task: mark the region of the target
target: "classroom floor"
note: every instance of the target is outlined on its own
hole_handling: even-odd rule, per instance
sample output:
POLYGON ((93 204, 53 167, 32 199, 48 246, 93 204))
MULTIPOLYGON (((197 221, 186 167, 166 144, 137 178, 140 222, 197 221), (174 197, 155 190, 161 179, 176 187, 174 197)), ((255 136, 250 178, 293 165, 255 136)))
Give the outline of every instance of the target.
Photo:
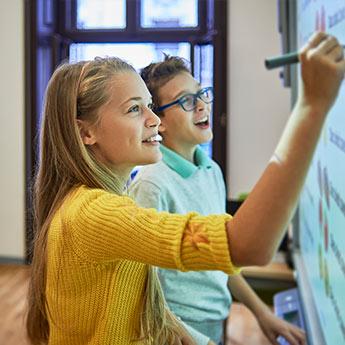
POLYGON ((0 314, 1 312, 0 321, 0 344, 13 345, 27 345, 29 344, 26 338, 24 323, 24 316, 26 304, 26 297, 29 280, 29 269, 27 266, 15 265, 0 265, 0 314))
MULTIPOLYGON (((29 269, 27 266, 19 265, 8 265, 2 264, 0 267, 0 309, 1 313, 0 322, 0 344, 13 345, 29 345, 26 337, 24 323, 26 296, 28 287, 29 269)), ((245 307, 238 303, 234 303, 230 315, 227 330, 227 336, 226 345, 271 345, 262 333, 252 313, 245 307)))

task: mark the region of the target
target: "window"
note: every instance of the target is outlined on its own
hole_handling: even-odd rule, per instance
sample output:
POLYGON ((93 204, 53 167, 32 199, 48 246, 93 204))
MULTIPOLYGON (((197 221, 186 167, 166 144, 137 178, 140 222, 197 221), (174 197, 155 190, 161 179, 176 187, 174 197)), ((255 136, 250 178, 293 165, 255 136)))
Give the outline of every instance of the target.
POLYGON ((115 28, 125 28, 126 24, 126 4, 125 0, 77 0, 77 10, 76 12, 77 16, 76 20, 77 24, 77 29, 84 29, 115 28))
MULTIPOLYGON (((189 60, 195 77, 205 86, 214 86, 215 98, 213 105, 213 125, 214 139, 212 145, 204 145, 205 150, 219 163, 225 175, 226 163, 226 91, 227 65, 226 56, 227 0, 45 0, 35 1, 25 1, 26 87, 26 165, 27 209, 31 207, 30 189, 38 155, 35 149, 44 93, 47 83, 56 66, 64 60, 78 61, 104 55, 116 55, 130 62, 138 69, 155 60, 162 60, 162 52, 172 55, 179 55, 189 60)), ((31 220, 27 218, 27 244, 32 241, 31 220)))
POLYGON ((141 0, 141 27, 146 28, 165 28, 188 27, 198 27, 198 4, 197 0, 177 0, 173 1, 169 0, 141 0))
POLYGON ((73 62, 93 59, 97 56, 116 56, 132 64, 138 71, 153 61, 160 61, 164 57, 163 53, 171 55, 178 55, 190 61, 190 44, 182 42, 178 43, 171 43, 74 43, 70 45, 70 52, 69 61, 73 62))

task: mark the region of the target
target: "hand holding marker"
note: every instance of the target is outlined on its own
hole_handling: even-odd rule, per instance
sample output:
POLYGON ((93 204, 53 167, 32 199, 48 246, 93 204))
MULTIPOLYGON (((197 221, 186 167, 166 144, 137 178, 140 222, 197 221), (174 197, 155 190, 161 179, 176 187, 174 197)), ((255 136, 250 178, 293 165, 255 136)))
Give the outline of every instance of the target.
MULTIPOLYGON (((267 69, 272 69, 296 63, 300 62, 299 61, 299 53, 297 52, 294 52, 290 53, 275 57, 265 59, 265 65, 267 69)), ((345 45, 342 45, 343 48, 345 48, 345 45)))

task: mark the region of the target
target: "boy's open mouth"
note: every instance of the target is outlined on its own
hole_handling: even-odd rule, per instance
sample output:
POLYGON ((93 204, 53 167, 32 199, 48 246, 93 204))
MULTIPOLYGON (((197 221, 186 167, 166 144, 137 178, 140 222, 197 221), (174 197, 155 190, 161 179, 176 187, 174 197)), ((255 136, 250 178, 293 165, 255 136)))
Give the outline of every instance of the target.
POLYGON ((204 127, 209 125, 209 117, 207 116, 205 116, 201 118, 194 122, 194 126, 195 125, 199 127, 204 127))

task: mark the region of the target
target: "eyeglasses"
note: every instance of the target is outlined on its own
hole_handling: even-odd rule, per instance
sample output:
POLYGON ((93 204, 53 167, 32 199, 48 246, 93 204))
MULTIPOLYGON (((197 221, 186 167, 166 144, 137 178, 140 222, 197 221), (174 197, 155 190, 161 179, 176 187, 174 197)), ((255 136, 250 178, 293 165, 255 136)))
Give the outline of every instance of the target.
POLYGON ((197 105, 197 100, 198 98, 207 104, 212 103, 214 98, 213 91, 213 87, 206 87, 193 94, 186 94, 174 101, 165 105, 156 108, 156 111, 162 111, 176 104, 179 104, 185 112, 191 111, 195 109, 197 105))

